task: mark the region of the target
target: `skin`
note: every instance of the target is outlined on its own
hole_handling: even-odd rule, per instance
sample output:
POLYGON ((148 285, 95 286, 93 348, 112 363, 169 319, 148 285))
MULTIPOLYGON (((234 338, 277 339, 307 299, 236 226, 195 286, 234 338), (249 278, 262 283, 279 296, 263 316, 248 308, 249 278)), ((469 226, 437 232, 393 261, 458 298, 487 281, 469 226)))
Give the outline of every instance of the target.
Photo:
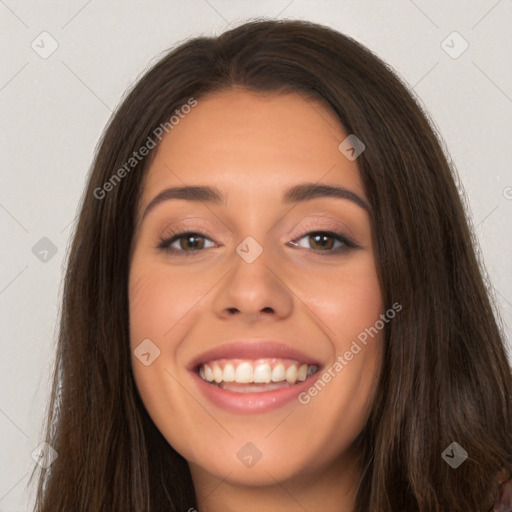
POLYGON ((238 88, 204 97, 163 140, 147 173, 138 212, 139 220, 150 201, 163 190, 172 186, 201 185, 216 186, 227 198, 220 204, 175 199, 161 202, 141 220, 134 235, 129 277, 130 327, 133 373, 144 405, 163 436, 188 461, 201 512, 245 510, 303 510, 352 511, 359 467, 352 445, 368 418, 382 359, 381 331, 306 406, 294 401, 276 409, 258 414, 237 414, 220 409, 199 393, 186 366, 196 356, 223 343, 243 338, 278 340, 315 357, 327 368, 348 349, 363 329, 374 325, 384 311, 375 262, 372 228, 368 211, 347 199, 323 197, 294 204, 282 204, 281 196, 291 185, 310 182, 344 187, 366 200, 356 161, 349 161, 337 148, 347 136, 334 114, 321 103, 293 93, 264 95, 238 88), (169 230, 197 232, 201 227, 215 236, 195 240, 205 247, 187 257, 185 251, 192 252, 185 236, 172 245, 182 253, 173 254, 157 247, 161 240, 170 236, 169 230), (357 242, 361 248, 335 253, 340 244, 330 237, 322 247, 308 233, 335 230, 357 242), (261 245, 263 253, 249 265, 234 250, 249 235, 261 245), (145 367, 132 352, 147 337, 159 348, 161 355, 145 367), (263 456, 253 467, 245 467, 236 454, 248 441, 255 445, 263 456), (299 240, 298 248, 288 244, 299 240))

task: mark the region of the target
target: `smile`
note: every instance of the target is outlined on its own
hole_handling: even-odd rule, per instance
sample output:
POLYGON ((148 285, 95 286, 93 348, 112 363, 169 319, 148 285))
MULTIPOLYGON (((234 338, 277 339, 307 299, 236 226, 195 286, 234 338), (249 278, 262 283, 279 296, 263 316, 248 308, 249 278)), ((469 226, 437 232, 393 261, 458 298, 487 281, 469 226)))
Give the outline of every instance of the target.
POLYGON ((221 343, 191 359, 187 366, 195 387, 208 403, 230 413, 240 414, 263 413, 297 401, 300 393, 308 389, 318 377, 323 366, 314 356, 307 354, 288 344, 270 340, 246 340, 221 343))

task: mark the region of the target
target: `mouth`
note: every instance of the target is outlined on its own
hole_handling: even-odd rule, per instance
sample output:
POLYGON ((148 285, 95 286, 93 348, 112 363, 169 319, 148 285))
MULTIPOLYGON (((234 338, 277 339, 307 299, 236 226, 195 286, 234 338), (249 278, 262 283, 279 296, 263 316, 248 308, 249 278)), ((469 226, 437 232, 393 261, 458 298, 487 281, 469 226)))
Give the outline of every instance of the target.
POLYGON ((322 366, 318 361, 291 347, 278 342, 255 340, 222 344, 193 360, 188 366, 195 384, 206 399, 214 405, 230 412, 244 414, 268 411, 292 402, 318 378, 322 366))
POLYGON ((299 382, 303 382, 318 371, 318 366, 290 359, 274 358, 266 358, 257 360, 239 359, 218 359, 199 365, 197 372, 201 379, 219 388, 238 393, 259 393, 293 386, 299 382))

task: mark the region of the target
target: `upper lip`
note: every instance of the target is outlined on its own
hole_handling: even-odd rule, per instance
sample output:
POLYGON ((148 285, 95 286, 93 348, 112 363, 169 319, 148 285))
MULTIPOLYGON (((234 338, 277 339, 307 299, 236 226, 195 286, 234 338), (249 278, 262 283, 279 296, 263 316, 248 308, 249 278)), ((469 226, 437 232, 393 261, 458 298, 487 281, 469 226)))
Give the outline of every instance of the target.
POLYGON ((320 367, 321 365, 316 359, 295 348, 277 341, 269 340, 238 340, 240 341, 225 342, 204 352, 192 359, 188 366, 189 370, 196 371, 201 365, 213 360, 220 359, 253 359, 274 358, 291 359, 296 360, 302 364, 306 363, 320 367))

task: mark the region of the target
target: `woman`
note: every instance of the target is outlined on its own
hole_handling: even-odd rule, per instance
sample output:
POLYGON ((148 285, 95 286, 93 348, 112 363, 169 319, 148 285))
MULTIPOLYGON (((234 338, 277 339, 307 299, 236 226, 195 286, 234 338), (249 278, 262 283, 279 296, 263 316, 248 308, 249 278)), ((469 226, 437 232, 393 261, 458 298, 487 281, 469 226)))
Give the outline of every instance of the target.
POLYGON ((141 78, 113 116, 97 153, 83 201, 67 270, 57 361, 46 439, 59 455, 39 480, 37 511, 300 510, 410 512, 511 510, 512 442, 512 377, 504 345, 475 253, 473 240, 449 165, 425 115, 395 75, 377 57, 351 39, 325 27, 299 21, 261 21, 248 23, 214 38, 196 38, 171 51, 141 78))

